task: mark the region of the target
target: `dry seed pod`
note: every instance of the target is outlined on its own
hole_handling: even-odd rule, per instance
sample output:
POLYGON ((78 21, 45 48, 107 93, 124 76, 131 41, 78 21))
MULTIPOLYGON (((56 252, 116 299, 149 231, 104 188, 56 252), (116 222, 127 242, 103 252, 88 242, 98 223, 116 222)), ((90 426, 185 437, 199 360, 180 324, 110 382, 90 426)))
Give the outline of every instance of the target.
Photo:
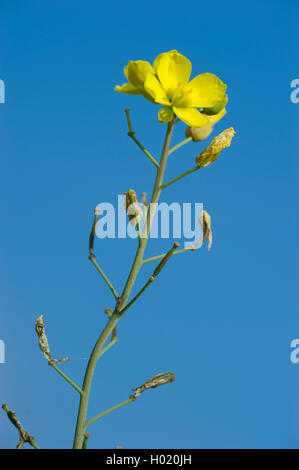
POLYGON ((17 449, 21 449, 23 448, 25 443, 29 443, 31 446, 36 447, 35 438, 26 431, 21 424, 13 410, 9 410, 7 404, 3 404, 2 407, 5 412, 6 412, 9 419, 12 423, 17 429, 19 433, 19 441, 16 447, 17 449))
POLYGON ((203 231, 203 241, 206 237, 208 241, 208 250, 210 250, 212 245, 212 239, 211 220, 211 216, 204 210, 203 210, 199 219, 199 222, 203 231))
POLYGON ((131 390, 136 392, 130 397, 134 399, 135 399, 142 393, 146 390, 160 386, 174 381, 175 377, 174 373, 170 372, 168 373, 161 373, 154 376, 147 381, 142 385, 136 388, 134 388, 131 390))
POLYGON ((38 343, 39 347, 43 353, 45 358, 49 361, 50 359, 51 361, 51 356, 47 337, 45 331, 43 316, 44 315, 40 315, 37 319, 36 322, 35 329, 38 336, 38 343))
POLYGON ((38 343, 39 347, 43 353, 45 358, 50 362, 55 363, 59 363, 67 361, 71 358, 67 357, 60 359, 55 359, 51 357, 50 350, 47 337, 45 331, 43 316, 44 315, 40 315, 37 319, 36 321, 35 328, 38 338, 38 343))
POLYGON ((213 140, 208 147, 199 154, 196 158, 196 165, 201 168, 205 167, 213 162, 218 158, 220 154, 223 149, 230 146, 233 137, 235 133, 234 129, 231 127, 221 133, 216 137, 213 140))

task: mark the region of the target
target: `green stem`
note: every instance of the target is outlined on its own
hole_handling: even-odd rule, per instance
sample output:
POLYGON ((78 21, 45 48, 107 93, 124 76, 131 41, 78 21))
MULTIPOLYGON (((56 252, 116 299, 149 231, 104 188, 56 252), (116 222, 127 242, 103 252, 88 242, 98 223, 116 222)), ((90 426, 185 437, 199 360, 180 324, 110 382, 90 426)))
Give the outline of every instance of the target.
POLYGON ((128 135, 128 136, 132 138, 132 139, 137 145, 145 154, 157 168, 159 165, 157 161, 155 159, 143 146, 135 137, 134 134, 129 132, 128 135))
POLYGON ((201 168, 198 166, 196 166, 190 170, 187 171, 175 178, 169 181, 161 186, 161 189, 163 189, 176 182, 186 176, 201 168))
POLYGON ((187 138, 181 142, 170 149, 168 155, 172 154, 174 152, 178 149, 192 140, 192 137, 189 137, 187 138))
POLYGON ((96 261, 94 255, 90 255, 89 258, 100 274, 105 281, 116 299, 119 297, 111 282, 110 282, 108 278, 103 271, 96 261))
POLYGON ((88 421, 87 420, 86 427, 87 427, 97 420, 108 414, 113 411, 117 409, 134 401, 135 401, 135 398, 129 398, 129 399, 124 401, 105 411, 97 415, 88 421))
POLYGON ((135 135, 134 137, 135 131, 132 130, 132 127, 129 113, 129 109, 125 109, 125 111, 127 118, 129 133, 128 131, 128 136, 132 138, 132 139, 137 145, 145 154, 158 169, 159 165, 157 161, 155 159, 143 146, 135 137, 135 135))
POLYGON ((82 449, 87 449, 87 442, 90 436, 89 433, 84 433, 84 439, 82 447, 82 449))
POLYGON ((99 356, 99 358, 108 350, 117 342, 117 338, 113 338, 108 344, 107 346, 103 348, 99 356))
POLYGON ((122 294, 117 303, 114 312, 100 335, 92 351, 86 370, 82 389, 83 393, 80 398, 80 402, 73 447, 81 450, 83 442, 83 437, 86 427, 86 418, 89 398, 92 381, 96 365, 102 350, 109 336, 117 324, 121 316, 120 312, 126 304, 134 284, 139 271, 142 265, 143 256, 148 239, 148 235, 150 231, 151 224, 161 192, 161 187, 163 179, 167 160, 171 138, 174 125, 174 121, 168 124, 167 130, 159 166, 157 168, 157 173, 155 183, 144 229, 144 235, 139 242, 137 251, 128 279, 124 288, 122 294))
POLYGON ((156 268, 153 274, 153 275, 150 276, 148 281, 147 282, 143 287, 135 296, 123 309, 120 313, 122 316, 125 312, 125 311, 129 309, 134 302, 138 299, 151 283, 155 280, 157 275, 159 274, 162 269, 174 252, 179 245, 176 241, 171 249, 171 250, 164 255, 162 260, 156 268))
POLYGON ((128 310, 131 306, 142 294, 147 288, 155 279, 156 278, 152 276, 151 275, 149 279, 143 287, 135 296, 122 310, 121 312, 120 312, 122 316, 124 314, 126 310, 128 310))
POLYGON ((83 392, 83 391, 64 373, 59 369, 55 363, 53 363, 49 362, 49 365, 55 369, 77 392, 79 392, 82 396, 83 392))
POLYGON ((178 242, 175 242, 173 246, 164 256, 162 260, 156 268, 153 274, 153 277, 155 277, 160 273, 162 269, 173 254, 175 251, 180 245, 178 242))
MULTIPOLYGON (((166 253, 159 255, 149 258, 143 260, 143 264, 153 261, 155 261, 165 257, 168 254, 166 253)), ((174 255, 190 251, 194 251, 194 249, 192 248, 188 248, 179 250, 173 252, 171 256, 174 255)))

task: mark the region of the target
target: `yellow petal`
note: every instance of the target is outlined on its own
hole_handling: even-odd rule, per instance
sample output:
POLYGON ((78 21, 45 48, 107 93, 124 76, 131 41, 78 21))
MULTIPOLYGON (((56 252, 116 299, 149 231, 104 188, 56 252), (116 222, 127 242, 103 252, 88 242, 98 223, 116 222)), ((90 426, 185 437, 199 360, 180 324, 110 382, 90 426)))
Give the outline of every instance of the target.
POLYGON ((212 115, 206 115, 211 124, 213 124, 213 125, 221 119, 226 113, 226 109, 224 107, 218 114, 212 115))
POLYGON ((228 96, 229 95, 225 94, 223 99, 217 102, 214 106, 210 107, 206 107, 202 108, 201 112, 202 112, 206 115, 215 115, 219 113, 227 105, 228 101, 228 96))
POLYGON ((226 89, 226 85, 215 75, 210 73, 204 73, 197 76, 192 80, 188 84, 182 91, 182 96, 179 101, 175 102, 177 106, 197 107, 209 107, 213 106, 218 102, 224 98, 225 93, 226 89))
POLYGON ((197 109, 193 108, 183 108, 173 107, 174 112, 177 116, 180 119, 188 125, 188 126, 193 127, 201 127, 209 123, 209 121, 207 117, 199 112, 197 109))
POLYGON ((174 50, 169 52, 161 54, 155 59, 154 66, 155 70, 162 85, 168 97, 172 99, 175 94, 183 87, 187 84, 191 74, 192 66, 191 62, 186 57, 174 50))
POLYGON ((165 92, 156 76, 153 74, 148 74, 146 77, 144 84, 144 88, 147 93, 153 98, 156 103, 159 103, 163 105, 169 105, 170 103, 165 92))
POLYGON ((171 108, 169 107, 164 107, 160 109, 158 113, 158 121, 162 123, 167 123, 173 120, 173 112, 171 108))
POLYGON ((152 66, 149 62, 139 60, 137 61, 130 61, 124 70, 125 75, 130 83, 136 87, 139 88, 143 88, 145 79, 146 79, 147 74, 152 73, 150 74, 154 73, 154 70, 152 66))
POLYGON ((128 94, 137 95, 141 94, 141 91, 133 85, 130 83, 126 83, 121 86, 117 85, 116 87, 115 85, 115 91, 128 94))

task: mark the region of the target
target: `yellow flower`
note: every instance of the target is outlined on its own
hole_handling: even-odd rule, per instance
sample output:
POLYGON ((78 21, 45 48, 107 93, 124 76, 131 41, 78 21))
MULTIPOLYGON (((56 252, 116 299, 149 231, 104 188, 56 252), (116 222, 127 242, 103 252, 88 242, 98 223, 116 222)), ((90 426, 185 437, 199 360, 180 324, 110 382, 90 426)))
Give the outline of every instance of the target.
POLYGON ((138 95, 142 95, 153 103, 158 103, 164 106, 159 112, 158 118, 160 122, 170 122, 175 115, 189 126, 194 127, 201 127, 209 123, 209 119, 196 108, 210 108, 223 101, 225 94, 226 86, 216 75, 209 73, 203 73, 198 75, 189 82, 192 68, 192 64, 186 57, 174 50, 158 55, 155 60, 153 66, 149 62, 143 61, 132 61, 125 67, 124 72, 128 82, 121 86, 116 86, 114 90, 124 93, 138 95))

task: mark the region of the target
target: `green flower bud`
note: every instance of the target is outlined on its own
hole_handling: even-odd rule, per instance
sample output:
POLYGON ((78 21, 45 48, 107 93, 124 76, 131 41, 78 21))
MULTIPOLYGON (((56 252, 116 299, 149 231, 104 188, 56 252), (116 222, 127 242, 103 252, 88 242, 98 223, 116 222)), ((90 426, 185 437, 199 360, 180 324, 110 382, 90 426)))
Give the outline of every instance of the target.
POLYGON ((211 123, 209 123, 204 126, 199 128, 193 127, 187 127, 185 133, 187 138, 191 137, 194 142, 198 142, 203 140, 207 138, 211 133, 213 129, 213 127, 211 123))
POLYGON ((164 106, 166 107, 161 108, 158 113, 158 121, 162 123, 167 123, 173 120, 174 115, 173 114, 172 108, 164 106))
POLYGON ((225 94, 224 98, 220 101, 216 103, 213 107, 205 108, 204 108, 200 111, 204 114, 209 115, 213 115, 217 114, 225 107, 228 102, 228 96, 229 95, 225 94))
POLYGON ((131 225, 135 226, 138 221, 142 218, 143 214, 142 210, 139 205, 138 203, 138 199, 134 190, 130 189, 128 192, 124 193, 124 199, 125 207, 128 217, 130 221, 131 225))

